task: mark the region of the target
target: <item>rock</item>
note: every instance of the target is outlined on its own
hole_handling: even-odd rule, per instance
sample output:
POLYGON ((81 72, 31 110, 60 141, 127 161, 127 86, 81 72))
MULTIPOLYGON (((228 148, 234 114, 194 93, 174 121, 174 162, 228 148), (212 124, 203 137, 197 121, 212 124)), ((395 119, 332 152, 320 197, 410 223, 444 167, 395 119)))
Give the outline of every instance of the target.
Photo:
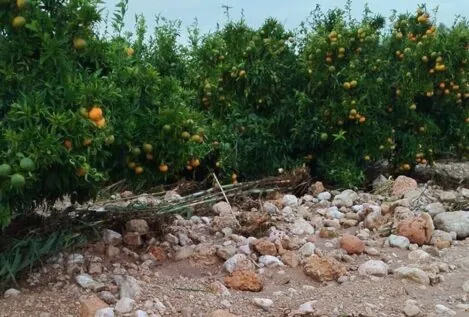
POLYGON ((388 275, 389 267, 387 264, 382 261, 378 260, 368 260, 359 266, 358 271, 359 275, 366 276, 371 276, 384 277, 388 275))
MULTIPOLYGON (((236 246, 232 244, 224 246, 220 246, 217 248, 216 255, 222 259, 225 260, 229 259, 231 257, 236 254, 236 246)), ((249 250, 249 246, 245 246, 248 248, 249 250)))
POLYGON ((455 192, 453 191, 443 191, 439 193, 439 199, 444 202, 454 202, 457 198, 457 196, 455 192))
POLYGON ((402 236, 407 237, 411 243, 415 243, 419 245, 422 245, 430 242, 433 232, 434 228, 432 219, 429 215, 424 213, 419 217, 406 219, 398 223, 396 230, 396 234, 402 236))
POLYGON ((220 232, 225 228, 237 229, 241 226, 240 225, 238 221, 234 215, 225 213, 226 214, 221 214, 220 216, 216 216, 214 217, 212 222, 211 223, 211 228, 212 232, 220 232))
POLYGON ((430 254, 420 249, 413 251, 411 251, 408 255, 409 260, 410 260, 415 263, 422 263, 426 262, 431 259, 431 258, 430 254))
POLYGON ((230 288, 242 291, 259 292, 263 289, 263 284, 260 278, 252 271, 247 271, 236 271, 225 277, 224 280, 225 285, 230 288))
POLYGON ((436 248, 441 250, 442 249, 450 248, 451 246, 451 241, 447 241, 437 240, 434 244, 436 248))
POLYGON ((106 245, 106 250, 105 252, 108 257, 111 258, 117 257, 120 253, 120 249, 117 247, 112 245, 108 245, 107 247, 106 245))
POLYGON ((431 241, 430 243, 434 245, 435 244, 439 241, 446 241, 451 243, 451 242, 453 239, 452 235, 449 233, 445 231, 440 230, 436 229, 438 230, 434 230, 431 241))
POLYGON ((294 268, 298 266, 300 261, 300 258, 296 252, 292 251, 286 251, 285 254, 282 255, 281 259, 283 263, 290 267, 294 268))
POLYGON ((67 274, 72 275, 81 271, 82 271, 83 266, 85 261, 84 257, 82 254, 74 253, 75 254, 70 254, 67 259, 67 274))
POLYGON ((94 317, 98 310, 105 308, 108 308, 108 305, 98 298, 99 297, 94 296, 93 297, 84 299, 80 299, 80 317, 94 317))
POLYGON ((424 180, 428 180, 433 179, 439 183, 450 185, 469 185, 469 162, 436 162, 431 165, 418 165, 415 170, 415 172, 418 176, 424 180))
POLYGON ((88 266, 88 273, 91 274, 101 274, 103 271, 103 267, 101 263, 97 262, 90 262, 88 266))
POLYGON ((252 303, 261 308, 265 311, 269 311, 273 305, 274 304, 272 300, 271 299, 261 298, 253 298, 252 303))
POLYGON ((115 304, 117 301, 116 297, 111 292, 107 291, 101 291, 98 295, 98 297, 106 303, 112 305, 110 304, 115 304))
POLYGON ((364 252, 369 255, 372 256, 379 256, 380 254, 380 253, 376 248, 372 247, 365 247, 365 248, 364 252))
POLYGON ((313 313, 315 312, 314 305, 315 303, 316 305, 317 301, 311 301, 304 303, 300 305, 296 312, 303 315, 309 313, 313 313))
POLYGON ((108 229, 104 229, 102 235, 103 242, 110 245, 117 245, 121 243, 122 241, 122 235, 119 233, 115 231, 108 229))
POLYGON ((321 257, 314 255, 308 258, 304 268, 305 274, 311 277, 314 281, 318 282, 331 281, 335 281, 342 276, 346 275, 346 270, 344 266, 338 261, 331 257, 321 257))
POLYGON ((279 211, 278 207, 274 204, 270 202, 264 202, 263 207, 266 212, 272 215, 275 215, 279 213, 279 211))
POLYGON ((328 208, 326 212, 326 216, 331 219, 341 219, 345 217, 345 216, 341 211, 340 213, 339 209, 335 206, 328 208))
POLYGON ((439 202, 434 202, 436 203, 431 203, 427 205, 424 209, 428 214, 434 218, 438 214, 446 212, 446 209, 443 204, 439 202))
POLYGON ((284 265, 281 260, 274 256, 266 255, 264 255, 259 257, 259 263, 266 267, 273 267, 284 266, 284 265))
POLYGON ((246 255, 242 254, 237 254, 225 261, 224 265, 223 266, 224 270, 228 272, 228 273, 232 273, 239 270, 254 270, 254 265, 251 261, 246 255))
POLYGON ((360 254, 364 252, 365 248, 365 243, 357 237, 349 234, 344 234, 340 240, 340 247, 345 250, 348 254, 360 254))
POLYGON ((195 246, 192 245, 188 246, 182 247, 177 250, 174 255, 174 260, 176 261, 180 261, 191 257, 195 252, 195 246))
POLYGON ((115 316, 114 311, 112 308, 108 307, 106 308, 102 308, 97 311, 96 311, 95 315, 92 316, 94 317, 113 317, 115 316))
POLYGON ((413 218, 415 217, 413 212, 407 207, 400 206, 396 206, 394 209, 394 222, 397 223, 401 222, 408 219, 413 218))
POLYGON ((389 181, 388 180, 385 176, 381 174, 373 180, 372 185, 373 190, 376 190, 380 188, 385 184, 389 181))
POLYGON ((319 181, 318 181, 311 185, 310 190, 310 191, 313 196, 317 196, 317 195, 325 190, 323 183, 319 181))
POLYGON ((420 313, 420 309, 417 305, 415 301, 411 300, 407 300, 405 305, 403 309, 403 313, 408 317, 415 317, 419 315, 420 313))
POLYGON ((140 296, 141 292, 141 288, 138 283, 138 282, 134 277, 127 275, 125 276, 118 275, 114 276, 114 278, 115 283, 120 287, 120 298, 125 298, 136 299, 140 296))
POLYGON ((428 274, 424 271, 418 268, 412 267, 401 267, 396 269, 395 269, 393 273, 396 278, 402 279, 406 279, 419 283, 419 284, 428 285, 430 284, 430 278, 428 274))
POLYGON ((439 304, 435 306, 435 311, 442 316, 455 316, 456 314, 456 312, 443 305, 439 304))
POLYGON ((324 201, 322 200, 328 201, 330 200, 332 196, 331 195, 329 192, 322 192, 318 194, 317 197, 320 201, 324 201))
POLYGON ((167 233, 165 236, 165 241, 166 241, 173 245, 177 245, 179 244, 179 240, 176 236, 171 233, 167 233))
POLYGON ((126 245, 133 246, 139 246, 143 245, 143 241, 140 233, 136 232, 126 232, 123 237, 123 240, 126 245))
POLYGON ((18 290, 13 288, 9 288, 11 289, 7 289, 4 293, 4 298, 16 297, 20 295, 21 293, 22 292, 18 290))
POLYGON ((216 250, 217 252, 216 246, 210 243, 201 243, 201 244, 196 245, 194 254, 191 256, 190 260, 191 264, 195 265, 195 264, 203 266, 209 266, 214 264, 218 262, 218 258, 216 255, 216 250))
POLYGON ((361 218, 363 214, 364 219, 363 224, 365 228, 372 231, 377 230, 381 226, 384 221, 384 219, 382 215, 381 214, 381 210, 377 208, 367 207, 368 208, 364 208, 363 212, 358 213, 361 218))
POLYGON ((391 247, 397 247, 402 249, 406 249, 409 247, 410 243, 409 239, 407 237, 394 235, 390 235, 387 240, 387 241, 391 247))
POLYGON ((217 310, 211 313, 210 317, 237 317, 237 316, 232 314, 228 311, 224 310, 217 310))
POLYGON ((146 220, 140 219, 132 219, 126 223, 125 228, 127 232, 136 232, 142 234, 147 234, 149 231, 149 226, 146 220))
POLYGON ((290 230, 292 234, 297 235, 313 235, 315 231, 314 227, 308 222, 302 218, 301 218, 297 220, 290 226, 290 230))
POLYGON ((394 182, 392 188, 392 195, 397 196, 401 196, 412 190, 417 189, 418 185, 416 181, 413 179, 402 175, 397 177, 397 178, 394 182))
POLYGON ((434 223, 436 228, 447 232, 455 232, 458 239, 464 239, 469 237, 469 211, 456 211, 452 212, 446 212, 436 215, 434 219, 434 223))
POLYGON ((464 282, 462 286, 463 291, 469 294, 469 280, 465 282, 464 282))
POLYGON ((259 240, 258 240, 253 244, 254 248, 259 254, 264 255, 270 255, 274 256, 277 255, 277 249, 274 243, 263 239, 259 240))
POLYGON ((148 317, 148 314, 146 312, 141 310, 137 310, 135 313, 135 317, 148 317))
POLYGON ((299 255, 301 259, 306 258, 314 254, 316 247, 312 242, 306 242, 298 251, 298 255, 299 255))
POLYGON ((189 238, 187 234, 182 232, 178 232, 177 235, 179 243, 182 246, 186 246, 192 244, 192 240, 189 238))
POLYGON ((347 189, 342 192, 338 195, 335 196, 332 203, 333 206, 341 207, 343 206, 348 207, 352 207, 355 201, 358 200, 359 196, 353 190, 347 189))
POLYGON ((122 314, 129 313, 133 310, 135 305, 135 301, 133 299, 125 297, 123 297, 116 303, 115 310, 118 313, 122 314))
POLYGON ((291 207, 298 206, 299 202, 297 197, 296 196, 287 194, 288 195, 284 195, 282 199, 282 204, 285 208, 287 206, 291 207))
POLYGON ((337 229, 332 227, 322 227, 320 230, 319 234, 320 238, 326 239, 330 239, 334 238, 338 236, 337 229))
POLYGON ((167 255, 165 251, 162 247, 151 246, 148 250, 148 253, 152 255, 155 259, 156 261, 160 263, 166 261, 167 259, 167 255))
POLYGON ((95 281, 90 275, 86 274, 80 274, 75 277, 76 282, 82 287, 82 288, 91 290, 95 292, 97 292, 104 289, 105 285, 102 283, 95 281))
MULTIPOLYGON (((220 296, 231 296, 231 295, 228 289, 221 283, 217 281, 216 281, 208 285, 209 290, 213 293, 220 296)), ((248 272, 252 272, 250 271, 245 271, 248 272)))
POLYGON ((218 215, 221 215, 232 214, 232 209, 230 205, 226 202, 224 201, 223 201, 216 203, 212 208, 213 212, 218 215))

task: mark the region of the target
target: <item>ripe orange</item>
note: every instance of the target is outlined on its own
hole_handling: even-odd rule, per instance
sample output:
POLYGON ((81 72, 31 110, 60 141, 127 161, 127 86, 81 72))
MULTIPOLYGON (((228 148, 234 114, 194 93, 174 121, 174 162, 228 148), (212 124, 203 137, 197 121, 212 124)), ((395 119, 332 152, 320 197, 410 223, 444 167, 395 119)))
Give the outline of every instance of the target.
POLYGON ((72 141, 68 139, 64 141, 64 145, 66 149, 71 150, 72 148, 72 141))
POLYGON ((366 117, 365 116, 361 116, 359 119, 359 123, 362 124, 366 122, 366 117))
POLYGON ((190 165, 186 165, 186 169, 189 171, 192 171, 193 169, 194 168, 190 165))
POLYGON ((86 47, 86 41, 84 39, 80 38, 75 38, 73 41, 73 45, 75 49, 79 50, 80 49, 84 49, 82 48, 86 47))
POLYGON ((326 57, 326 63, 331 64, 333 60, 332 59, 331 57, 326 57))
POLYGON ((96 122, 100 121, 103 117, 103 113, 102 109, 96 106, 95 106, 88 112, 88 116, 92 121, 96 122))
POLYGON ((26 23, 26 19, 25 18, 21 16, 17 16, 12 20, 12 24, 14 28, 19 28, 23 27, 26 23))
POLYGON ((246 75, 246 71, 245 70, 241 70, 239 73, 239 77, 244 77, 246 75))
POLYGON ((167 165, 163 163, 159 165, 159 168, 160 172, 165 173, 167 172, 169 168, 168 165, 167 165))
POLYGON ((24 8, 28 5, 28 1, 26 0, 18 0, 16 1, 18 9, 20 10, 24 8))
POLYGON ((402 167, 404 171, 410 171, 411 168, 409 164, 403 164, 402 167))
POLYGON ((351 88, 351 84, 349 82, 345 82, 343 85, 344 88, 348 90, 349 89, 351 88))
POLYGON ((233 181, 237 180, 237 174, 235 173, 234 172, 231 176, 231 178, 233 181))
POLYGON ((130 57, 133 56, 135 51, 134 50, 133 48, 129 47, 127 48, 126 48, 125 52, 128 54, 126 55, 130 57))
POLYGON ((102 119, 96 122, 95 123, 98 128, 100 128, 100 129, 105 127, 106 123, 106 122, 105 118, 102 118, 102 119))
POLYGON ((191 166, 195 168, 199 166, 200 166, 200 160, 198 159, 192 159, 190 163, 191 166))
POLYGON ((202 143, 203 141, 203 139, 200 135, 196 134, 194 135, 192 135, 191 140, 192 141, 198 143, 202 143))
POLYGON ((91 139, 84 139, 83 144, 83 146, 87 146, 91 145, 92 141, 91 139))
POLYGON ((142 173, 143 173, 144 170, 143 167, 139 166, 135 168, 135 173, 138 175, 142 173))

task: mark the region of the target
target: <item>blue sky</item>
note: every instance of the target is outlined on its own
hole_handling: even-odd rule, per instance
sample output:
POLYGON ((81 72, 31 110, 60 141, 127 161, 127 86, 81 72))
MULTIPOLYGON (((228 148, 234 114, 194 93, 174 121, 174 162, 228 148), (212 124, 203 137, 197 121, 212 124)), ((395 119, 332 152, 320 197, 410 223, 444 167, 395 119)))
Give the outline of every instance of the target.
MULTIPOLYGON (((255 27, 260 25, 268 17, 275 17, 289 28, 295 28, 306 18, 311 10, 318 4, 325 9, 344 6, 346 0, 323 0, 317 1, 303 0, 182 0, 129 0, 129 9, 126 18, 126 27, 131 31, 135 26, 135 14, 143 14, 150 28, 154 27, 154 16, 160 13, 167 18, 182 20, 184 31, 197 17, 199 26, 204 33, 215 29, 217 22, 224 23, 226 19, 221 6, 226 5, 233 6, 229 13, 233 19, 237 19, 241 16, 241 12, 244 8, 244 14, 248 24, 255 27)), ((393 9, 403 12, 408 11, 414 11, 419 3, 426 3, 429 10, 439 6, 437 17, 439 22, 451 24, 457 14, 466 15, 469 11, 469 0, 430 0, 426 1, 402 0, 389 1, 381 0, 367 0, 368 4, 372 11, 388 17, 393 9)), ((353 16, 358 18, 361 16, 366 0, 353 0, 353 16)), ((119 0, 105 0, 106 8, 112 12, 119 0)))

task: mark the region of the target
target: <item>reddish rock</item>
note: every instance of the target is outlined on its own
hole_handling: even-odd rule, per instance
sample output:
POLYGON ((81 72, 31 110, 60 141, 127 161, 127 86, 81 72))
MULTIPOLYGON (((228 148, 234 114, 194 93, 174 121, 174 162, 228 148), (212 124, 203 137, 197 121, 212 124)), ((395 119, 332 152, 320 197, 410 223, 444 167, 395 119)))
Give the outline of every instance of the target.
POLYGON ((149 248, 148 252, 159 262, 163 262, 167 260, 167 256, 166 253, 163 248, 154 246, 153 246, 149 248))
POLYGON ((256 251, 262 255, 271 255, 273 256, 277 255, 277 248, 274 243, 266 240, 261 239, 263 240, 258 240, 254 243, 254 247, 256 251))
POLYGON ((219 261, 215 251, 217 251, 216 246, 207 243, 203 243, 198 245, 197 245, 195 249, 195 253, 191 256, 190 261, 190 263, 194 265, 209 266, 216 264, 219 261))
POLYGON ((329 239, 337 237, 337 229, 332 227, 322 227, 320 230, 319 234, 320 238, 327 239, 329 239))
POLYGON ((283 255, 287 252, 283 246, 281 240, 276 240, 275 243, 275 247, 276 245, 278 255, 282 256, 283 255))
POLYGON ((320 193, 324 192, 325 190, 323 183, 318 181, 319 182, 314 183, 310 188, 311 194, 315 196, 320 193))
POLYGON ((429 243, 431 239, 433 232, 433 223, 427 219, 420 217, 415 217, 406 219, 398 223, 396 230, 396 234, 398 235, 407 237, 411 243, 415 243, 421 245, 429 243))
POLYGON ((282 262, 288 266, 293 267, 293 268, 298 266, 300 261, 299 255, 295 252, 291 251, 286 251, 286 252, 281 258, 282 262))
POLYGON ((451 241, 439 240, 438 239, 435 243, 435 247, 439 249, 441 249, 450 248, 451 244, 451 241))
POLYGON ((90 297, 92 298, 82 299, 80 301, 81 305, 80 308, 80 317, 94 317, 96 312, 100 309, 101 309, 109 307, 107 304, 97 297, 90 297))
POLYGON ((225 285, 230 288, 243 291, 258 292, 262 291, 263 285, 261 280, 254 272, 246 270, 241 271, 237 271, 233 272, 230 276, 226 276, 224 280, 225 285))
POLYGON ((143 243, 143 241, 140 234, 137 232, 128 232, 124 234, 123 239, 124 243, 130 246, 141 246, 143 243))
POLYGON ((357 237, 349 234, 344 234, 340 240, 340 247, 345 250, 348 254, 360 254, 364 252, 365 248, 365 243, 357 237))
POLYGON ((338 261, 331 257, 321 257, 312 255, 307 261, 304 267, 304 271, 306 275, 310 276, 313 280, 317 282, 332 281, 336 281, 342 276, 346 275, 346 270, 344 266, 338 261))
POLYGON ((395 196, 401 196, 408 192, 417 188, 418 186, 417 182, 413 179, 402 175, 397 177, 397 178, 394 182, 392 188, 392 194, 395 196))

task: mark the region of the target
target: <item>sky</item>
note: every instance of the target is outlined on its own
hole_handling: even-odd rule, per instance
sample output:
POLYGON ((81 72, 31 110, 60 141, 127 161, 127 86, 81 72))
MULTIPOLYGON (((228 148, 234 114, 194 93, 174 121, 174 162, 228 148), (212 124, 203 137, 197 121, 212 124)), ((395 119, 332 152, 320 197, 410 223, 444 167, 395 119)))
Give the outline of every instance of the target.
MULTIPOLYGON (((171 20, 180 19, 184 30, 192 24, 196 18, 203 34, 215 30, 217 22, 223 24, 227 20, 222 5, 231 6, 230 13, 231 19, 239 20, 243 9, 245 19, 250 26, 259 27, 267 17, 273 17, 277 19, 290 29, 297 27, 307 17, 317 3, 324 9, 331 9, 337 7, 344 8, 345 0, 319 0, 314 1, 308 0, 187 0, 129 0, 128 12, 126 16, 126 30, 133 30, 135 25, 135 14, 143 14, 150 29, 155 27, 155 16, 159 14, 171 20)), ((469 0, 422 0, 418 1, 412 0, 396 0, 392 1, 382 0, 352 0, 352 13, 354 18, 360 18, 366 1, 373 12, 389 17, 394 9, 400 12, 415 11, 419 4, 425 3, 430 10, 438 6, 437 20, 446 24, 452 24, 457 14, 468 16, 469 12, 469 0)), ((119 0, 104 0, 106 8, 111 14, 119 0)), ((187 37, 183 35, 183 40, 187 37)))

